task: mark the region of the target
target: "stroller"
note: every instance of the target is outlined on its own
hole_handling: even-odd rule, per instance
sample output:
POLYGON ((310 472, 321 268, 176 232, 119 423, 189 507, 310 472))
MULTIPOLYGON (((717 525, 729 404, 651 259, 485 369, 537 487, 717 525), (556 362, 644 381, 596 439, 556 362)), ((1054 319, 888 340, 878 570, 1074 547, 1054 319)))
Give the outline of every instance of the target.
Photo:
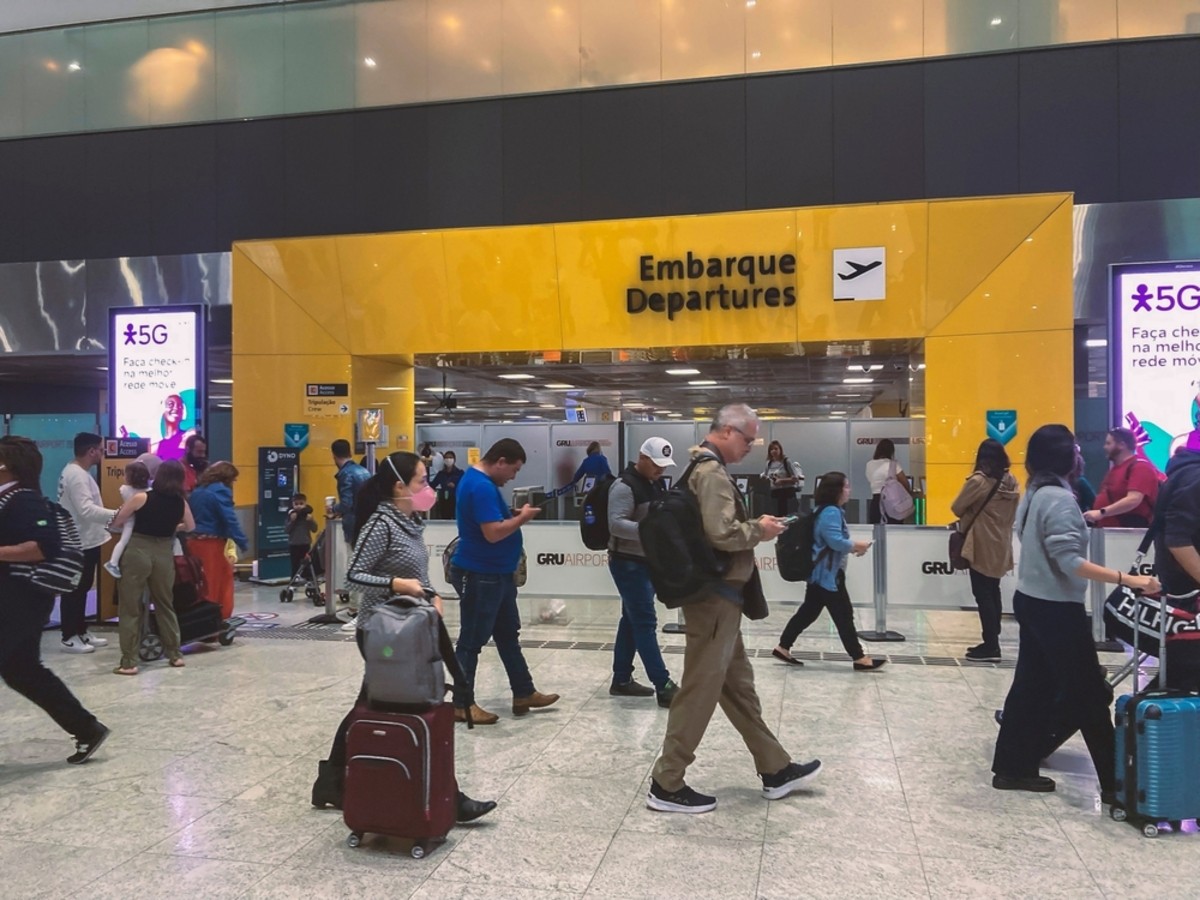
POLYGON ((326 536, 329 528, 322 530, 305 555, 299 567, 288 583, 280 592, 280 602, 292 602, 296 591, 302 588, 306 597, 316 606, 325 605, 321 585, 324 574, 324 556, 326 536))
MULTIPOLYGON (((183 553, 174 557, 176 575, 173 593, 173 603, 179 624, 181 644, 216 641, 222 646, 228 646, 233 642, 235 631, 246 622, 238 616, 223 620, 219 605, 206 599, 206 585, 202 566, 197 559, 188 555, 185 541, 182 545, 183 553)), ((138 656, 142 661, 160 660, 164 653, 164 648, 157 626, 149 593, 143 597, 140 620, 138 656)))

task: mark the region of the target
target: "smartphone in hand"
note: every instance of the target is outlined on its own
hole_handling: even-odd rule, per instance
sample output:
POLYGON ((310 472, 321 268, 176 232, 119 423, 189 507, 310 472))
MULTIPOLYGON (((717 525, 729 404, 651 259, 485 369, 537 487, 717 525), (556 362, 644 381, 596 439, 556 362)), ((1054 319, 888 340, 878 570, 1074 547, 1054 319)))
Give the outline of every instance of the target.
POLYGON ((789 527, 795 523, 798 522, 800 517, 796 515, 789 515, 791 516, 781 517, 779 520, 785 528, 789 527))

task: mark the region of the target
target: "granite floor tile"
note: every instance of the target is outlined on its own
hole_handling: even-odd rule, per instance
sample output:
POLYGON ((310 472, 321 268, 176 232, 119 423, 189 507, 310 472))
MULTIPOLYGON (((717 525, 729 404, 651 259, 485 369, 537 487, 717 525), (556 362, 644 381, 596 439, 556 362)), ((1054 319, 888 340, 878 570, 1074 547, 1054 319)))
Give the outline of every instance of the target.
MULTIPOLYGON (((369 870, 340 870, 335 879, 318 876, 313 871, 280 867, 271 871, 242 893, 235 895, 242 900, 292 900, 302 897, 306 900, 344 900, 348 898, 386 898, 398 900, 409 897, 424 881, 423 877, 408 877, 391 872, 386 873, 369 870)), ((208 863, 215 866, 223 863, 208 863)))
POLYGON ((1007 861, 1033 866, 1056 866, 1066 869, 1083 869, 1084 863, 1058 822, 1043 806, 1039 805, 1028 816, 988 810, 970 812, 948 810, 944 808, 912 808, 911 816, 921 857, 953 858, 1000 865, 1007 861))
MULTIPOLYGON (((0 870, 3 874, 3 896, 15 898, 56 898, 78 897, 81 887, 99 879, 105 879, 109 873, 130 858, 130 853, 108 848, 88 848, 72 846, 54 841, 46 843, 0 837, 0 870)), ((39 832, 30 832, 31 837, 41 836, 39 832)))
POLYGON ((434 881, 465 882, 488 887, 505 896, 510 889, 529 889, 581 893, 588 887, 612 840, 611 835, 590 831, 560 831, 532 829, 524 826, 513 826, 500 829, 472 831, 445 856, 430 877, 434 881))
POLYGON ((587 897, 613 898, 686 896, 698 900, 732 900, 736 898, 754 899, 763 846, 756 842, 679 835, 632 833, 623 831, 615 837, 587 891, 587 897))
MULTIPOLYGON (((487 886, 434 880, 429 878, 411 896, 411 900, 495 900, 499 895, 495 888, 487 886)), ((581 895, 577 893, 516 887, 505 887, 502 894, 505 900, 577 900, 581 895)))
POLYGON ((978 860, 949 859, 933 857, 924 857, 924 868, 930 896, 936 900, 954 900, 965 897, 980 898, 1011 898, 1018 889, 1024 896, 1043 898, 1047 900, 1101 900, 1105 895, 1087 870, 1058 867, 1034 867, 1009 861, 1002 863, 982 863, 978 860))
POLYGON ((634 799, 641 796, 638 786, 625 779, 611 779, 600 776, 586 778, 546 775, 529 772, 520 777, 506 793, 500 806, 489 817, 489 821, 499 827, 517 824, 540 829, 593 830, 611 835, 620 827, 634 799))
POLYGON ((220 860, 197 859, 142 853, 123 863, 104 876, 96 879, 80 890, 77 895, 85 895, 91 900, 127 900, 131 897, 151 897, 169 894, 185 897, 202 897, 206 900, 232 900, 238 898, 272 871, 270 866, 220 860))
POLYGON ((223 804, 207 815, 185 826, 175 834, 150 848, 154 853, 268 864, 278 864, 291 857, 300 846, 310 842, 316 834, 334 827, 327 813, 310 808, 298 810, 293 806, 281 806, 263 801, 238 801, 223 804))
POLYGON ((930 896, 920 857, 915 854, 888 853, 858 845, 848 847, 841 853, 814 853, 811 846, 783 843, 768 843, 764 849, 756 897, 760 900, 793 900, 802 897, 854 900, 864 896, 919 900, 930 896))

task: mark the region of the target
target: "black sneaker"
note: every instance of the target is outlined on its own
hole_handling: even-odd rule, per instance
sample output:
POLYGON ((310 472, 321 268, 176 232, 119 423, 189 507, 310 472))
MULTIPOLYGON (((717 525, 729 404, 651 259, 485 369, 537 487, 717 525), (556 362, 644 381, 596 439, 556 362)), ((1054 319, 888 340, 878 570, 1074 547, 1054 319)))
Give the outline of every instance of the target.
POLYGON ((762 793, 765 799, 772 800, 781 799, 801 787, 815 778, 819 772, 822 764, 818 759, 803 764, 792 762, 775 774, 760 774, 763 784, 762 793))
POLYGON ((610 685, 609 694, 616 696, 645 697, 653 696, 656 693, 654 688, 639 683, 632 679, 623 683, 614 682, 610 685))
POLYGON ((992 783, 994 790, 1021 791, 1039 793, 1055 792, 1056 784, 1051 778, 1039 775, 1023 777, 995 774, 992 783))
POLYGON ((650 789, 647 795, 646 804, 649 809, 657 811, 696 814, 712 811, 717 806, 717 799, 712 796, 704 795, 685 785, 677 791, 671 792, 665 790, 652 778, 650 789))
POLYGON ((657 703, 659 707, 669 709, 674 698, 679 690, 679 686, 669 678, 665 685, 656 692, 657 696, 657 703))
POLYGON ((110 729, 97 721, 93 735, 86 739, 76 738, 76 752, 67 758, 67 764, 83 764, 95 753, 104 742, 110 733, 110 729))
POLYGON ((1002 660, 1002 655, 999 648, 991 648, 980 645, 968 649, 965 654, 966 660, 979 661, 997 662, 1002 660))

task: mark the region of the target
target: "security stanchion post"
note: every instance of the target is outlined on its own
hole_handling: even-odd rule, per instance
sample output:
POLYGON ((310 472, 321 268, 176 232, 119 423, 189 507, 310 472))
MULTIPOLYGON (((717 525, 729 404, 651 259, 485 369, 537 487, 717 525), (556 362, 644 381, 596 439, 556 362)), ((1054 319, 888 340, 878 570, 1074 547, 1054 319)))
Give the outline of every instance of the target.
POLYGON ((876 523, 873 532, 873 570, 875 629, 858 631, 860 639, 870 642, 905 642, 907 637, 898 632, 887 630, 887 553, 886 542, 887 526, 883 523, 876 523))
MULTIPOLYGON (((1122 653, 1125 647, 1118 641, 1107 639, 1106 630, 1103 617, 1104 606, 1108 591, 1108 585, 1097 581, 1091 581, 1089 585, 1094 641, 1097 651, 1122 653)), ((1102 567, 1106 565, 1106 554, 1104 530, 1098 527, 1092 527, 1089 532, 1089 544, 1088 555, 1091 562, 1102 567)))
POLYGON ((322 545, 322 563, 324 568, 325 612, 307 619, 309 624, 343 624, 344 620, 336 614, 337 596, 335 566, 337 548, 335 544, 342 540, 340 520, 327 520, 322 545))

